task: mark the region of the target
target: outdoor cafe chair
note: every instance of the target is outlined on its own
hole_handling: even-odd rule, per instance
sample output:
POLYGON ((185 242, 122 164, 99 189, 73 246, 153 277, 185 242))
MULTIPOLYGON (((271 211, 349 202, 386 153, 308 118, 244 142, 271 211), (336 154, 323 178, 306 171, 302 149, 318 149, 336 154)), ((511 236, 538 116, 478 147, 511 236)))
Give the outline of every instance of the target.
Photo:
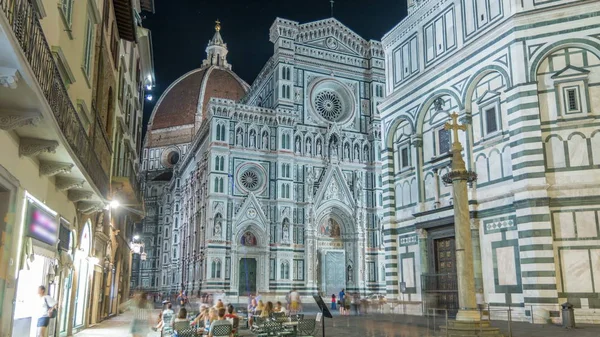
POLYGON ((277 334, 282 331, 282 325, 274 321, 268 320, 261 325, 261 332, 258 333, 257 337, 262 337, 275 336, 279 335, 277 334))
POLYGON ((297 336, 304 337, 313 337, 314 335, 315 330, 316 326, 316 321, 313 319, 301 319, 303 320, 299 320, 297 328, 297 336))
POLYGON ((212 335, 216 337, 228 337, 231 335, 232 331, 232 326, 228 324, 226 325, 217 325, 212 327, 212 335))

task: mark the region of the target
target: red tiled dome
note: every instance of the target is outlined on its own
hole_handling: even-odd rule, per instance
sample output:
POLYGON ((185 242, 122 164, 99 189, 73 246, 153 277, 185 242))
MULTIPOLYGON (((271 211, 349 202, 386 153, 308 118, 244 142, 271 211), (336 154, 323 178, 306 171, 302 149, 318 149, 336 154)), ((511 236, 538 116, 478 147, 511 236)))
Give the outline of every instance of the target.
POLYGON ((214 66, 210 66, 194 70, 184 75, 177 80, 163 93, 156 106, 150 121, 150 129, 154 130, 193 124, 195 123, 195 116, 200 107, 202 110, 202 116, 206 116, 207 104, 210 98, 223 98, 238 101, 245 95, 248 89, 248 85, 231 71, 226 69, 214 66))

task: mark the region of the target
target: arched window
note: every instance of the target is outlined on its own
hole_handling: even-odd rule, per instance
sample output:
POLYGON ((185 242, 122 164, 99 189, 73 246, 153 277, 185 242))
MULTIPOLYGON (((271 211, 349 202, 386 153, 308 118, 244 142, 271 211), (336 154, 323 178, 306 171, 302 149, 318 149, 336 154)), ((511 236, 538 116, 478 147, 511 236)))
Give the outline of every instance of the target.
POLYGON ((219 191, 220 193, 224 193, 224 180, 223 178, 219 178, 219 191))
POLYGON ((220 169, 220 158, 221 158, 220 156, 216 156, 215 161, 215 170, 219 171, 220 169))
POLYGON ((221 262, 218 260, 213 260, 212 264, 211 265, 211 278, 220 278, 221 276, 221 262))
POLYGON ((226 137, 225 125, 223 124, 218 124, 217 127, 217 133, 216 140, 219 141, 225 141, 226 137))
POLYGON ((214 182, 214 192, 218 193, 219 191, 219 178, 217 177, 215 177, 214 182))

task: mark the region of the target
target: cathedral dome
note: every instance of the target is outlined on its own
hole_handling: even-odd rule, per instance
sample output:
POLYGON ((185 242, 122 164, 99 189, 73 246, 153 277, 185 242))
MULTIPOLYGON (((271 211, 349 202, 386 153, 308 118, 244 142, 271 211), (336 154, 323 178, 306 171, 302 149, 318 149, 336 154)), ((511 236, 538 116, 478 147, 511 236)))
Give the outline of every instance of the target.
POLYGON ((173 83, 162 95, 154 109, 153 117, 150 122, 150 126, 152 130, 168 128, 179 126, 194 124, 196 115, 206 116, 207 103, 211 97, 229 99, 236 101, 240 100, 246 93, 248 89, 248 85, 236 75, 231 70, 217 66, 210 65, 188 72, 173 83))
POLYGON ((221 23, 217 21, 214 37, 210 40, 206 49, 207 57, 203 62, 201 67, 185 74, 172 83, 161 96, 154 108, 148 127, 152 138, 153 131, 178 127, 188 126, 183 137, 177 137, 169 141, 160 134, 156 140, 162 139, 161 144, 183 142, 190 141, 198 126, 197 122, 205 118, 208 102, 212 98, 220 98, 238 101, 247 93, 249 86, 231 70, 231 65, 227 62, 228 44, 224 43, 220 33, 221 23))

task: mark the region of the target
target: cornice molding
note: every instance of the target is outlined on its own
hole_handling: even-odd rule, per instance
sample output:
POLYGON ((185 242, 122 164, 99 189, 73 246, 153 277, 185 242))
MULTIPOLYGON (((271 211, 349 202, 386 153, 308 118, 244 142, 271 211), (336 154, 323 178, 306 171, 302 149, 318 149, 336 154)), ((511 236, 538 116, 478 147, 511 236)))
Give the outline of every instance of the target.
POLYGON ((82 188, 85 182, 85 180, 77 178, 64 177, 62 176, 57 176, 55 180, 55 184, 58 190, 64 191, 67 190, 75 188, 82 188))
POLYGON ((41 121, 42 117, 40 113, 36 111, 24 111, 16 110, 0 109, 0 129, 8 131, 21 127, 31 125, 37 125, 41 121))
POLYGON ((40 161, 39 172, 40 176, 53 176, 60 173, 65 174, 69 174, 74 166, 74 164, 62 162, 50 161, 40 161))
POLYGON ((77 202, 91 199, 94 193, 92 191, 78 190, 69 190, 68 193, 68 199, 72 202, 77 202))
POLYGON ((17 69, 4 67, 0 67, 0 85, 4 87, 7 87, 12 89, 16 89, 18 85, 17 83, 19 79, 19 73, 17 69))
POLYGON ((56 149, 59 145, 58 141, 33 138, 21 138, 19 145, 19 157, 33 157, 38 155, 44 152, 51 153, 55 153, 56 149))

